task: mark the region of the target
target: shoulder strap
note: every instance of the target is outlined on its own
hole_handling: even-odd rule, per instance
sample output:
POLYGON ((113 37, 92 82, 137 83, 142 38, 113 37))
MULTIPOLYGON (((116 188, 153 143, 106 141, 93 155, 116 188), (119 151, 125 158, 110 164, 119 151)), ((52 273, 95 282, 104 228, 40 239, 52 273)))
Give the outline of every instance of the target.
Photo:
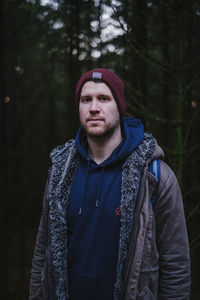
MULTIPOLYGON (((155 159, 157 160, 153 160, 149 165, 149 171, 158 181, 159 184, 160 178, 160 159, 155 159)), ((152 196, 150 202, 151 200, 152 207, 154 208, 157 198, 156 193, 156 188, 152 196)))

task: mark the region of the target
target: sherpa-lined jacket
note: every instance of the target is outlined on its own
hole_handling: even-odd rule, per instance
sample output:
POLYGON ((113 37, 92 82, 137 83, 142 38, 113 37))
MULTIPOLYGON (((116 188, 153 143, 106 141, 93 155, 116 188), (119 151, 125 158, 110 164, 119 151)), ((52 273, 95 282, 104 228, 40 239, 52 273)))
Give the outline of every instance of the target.
MULTIPOLYGON (((162 156, 163 154, 160 148, 151 144, 149 136, 145 135, 144 141, 139 146, 126 160, 123 165, 122 176, 121 223, 117 272, 117 281, 115 285, 115 300, 151 300, 155 299, 162 300, 174 299, 179 300, 188 300, 190 292, 190 264, 188 240, 181 194, 175 175, 165 163, 161 161, 161 177, 158 188, 156 205, 153 210, 150 200, 157 184, 156 178, 148 172, 148 166, 150 161, 162 156), (144 161, 143 171, 139 182, 134 217, 132 211, 132 199, 135 187, 134 179, 136 170, 144 161), (154 148, 153 154, 145 157, 143 153, 148 146, 154 148)), ((78 164, 79 158, 76 150, 74 141, 70 141, 63 146, 57 149, 52 158, 53 163, 44 194, 42 215, 39 227, 32 266, 29 300, 68 300, 67 271, 67 231, 66 208, 73 180, 78 164)))

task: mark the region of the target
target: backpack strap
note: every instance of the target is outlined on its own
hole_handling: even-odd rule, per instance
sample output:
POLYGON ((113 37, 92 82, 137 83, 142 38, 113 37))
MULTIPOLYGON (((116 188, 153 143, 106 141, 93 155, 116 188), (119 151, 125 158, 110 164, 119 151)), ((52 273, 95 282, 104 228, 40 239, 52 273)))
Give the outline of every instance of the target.
MULTIPOLYGON (((151 163, 149 165, 149 172, 158 180, 158 184, 156 185, 158 186, 160 179, 160 160, 158 157, 158 159, 151 161, 151 163)), ((154 207, 157 199, 156 192, 156 188, 152 195, 150 202, 151 202, 153 209, 154 207)))

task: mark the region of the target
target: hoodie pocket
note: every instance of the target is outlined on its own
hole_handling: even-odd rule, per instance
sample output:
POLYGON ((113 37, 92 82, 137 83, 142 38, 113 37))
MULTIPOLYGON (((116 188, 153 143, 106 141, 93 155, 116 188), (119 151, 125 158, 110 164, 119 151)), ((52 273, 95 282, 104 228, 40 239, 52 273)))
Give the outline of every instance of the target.
POLYGON ((140 294, 138 295, 136 299, 139 300, 156 300, 156 298, 152 293, 148 286, 146 285, 142 290, 140 294))

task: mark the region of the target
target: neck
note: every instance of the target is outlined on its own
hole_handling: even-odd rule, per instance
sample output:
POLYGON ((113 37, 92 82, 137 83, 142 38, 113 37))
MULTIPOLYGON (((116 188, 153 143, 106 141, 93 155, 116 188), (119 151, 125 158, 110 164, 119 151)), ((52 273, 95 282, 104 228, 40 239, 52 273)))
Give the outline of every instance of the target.
POLYGON ((122 139, 121 127, 119 125, 119 128, 112 136, 108 137, 103 137, 105 136, 99 137, 87 137, 88 145, 88 155, 98 164, 99 164, 106 160, 111 154, 116 147, 121 143, 122 139))

